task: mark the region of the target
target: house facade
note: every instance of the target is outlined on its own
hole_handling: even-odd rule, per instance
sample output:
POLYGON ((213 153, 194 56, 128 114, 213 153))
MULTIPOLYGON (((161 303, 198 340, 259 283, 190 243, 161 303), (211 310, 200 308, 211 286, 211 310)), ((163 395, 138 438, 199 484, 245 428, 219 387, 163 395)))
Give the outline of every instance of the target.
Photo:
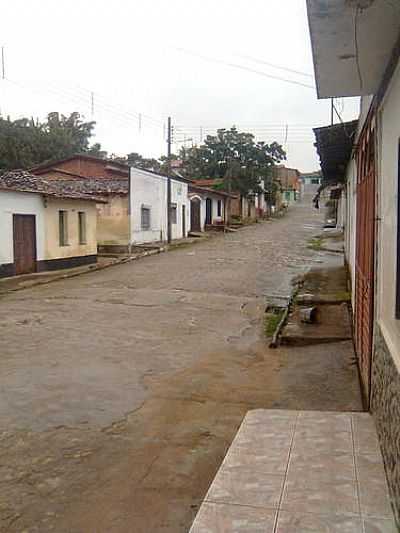
POLYGON ((222 191, 218 191, 205 187, 197 186, 193 184, 189 184, 188 190, 190 201, 190 211, 191 215, 190 224, 190 231, 195 232, 202 232, 214 225, 221 225, 225 224, 226 205, 230 195, 222 191))
POLYGON ((277 165, 273 167, 273 173, 274 179, 280 183, 281 190, 282 200, 286 205, 290 205, 296 202, 300 197, 301 191, 301 187, 300 172, 296 169, 287 167, 284 165, 277 165))
MULTIPOLYGON (((153 242, 164 242, 168 240, 168 176, 149 171, 130 167, 130 240, 131 245, 153 242)), ((185 238, 190 230, 190 201, 188 191, 189 180, 175 176, 170 178, 171 190, 170 207, 171 239, 177 239, 185 238)))
POLYGON ((67 185, 69 181, 71 189, 107 198, 107 203, 97 203, 97 239, 100 252, 122 253, 128 251, 130 240, 129 195, 129 168, 126 164, 111 160, 91 156, 84 154, 78 154, 68 158, 48 163, 36 167, 31 171, 36 175, 41 176, 47 179, 58 180, 67 185))
POLYGON ((345 178, 342 196, 346 245, 346 256, 352 282, 355 344, 365 405, 373 414, 379 437, 397 523, 400 523, 400 206, 399 200, 400 180, 400 6, 386 2, 349 2, 338 0, 324 6, 316 0, 307 0, 318 92, 320 98, 342 96, 361 96, 360 114, 351 155, 341 172, 345 178), (356 21, 356 35, 353 26, 349 21, 356 21))
POLYGON ((97 221, 96 204, 100 199, 87 195, 65 191, 59 186, 21 171, 7 173, 0 177, 0 226, 2 230, 0 236, 0 277, 10 276, 79 266, 97 262, 97 242, 96 227, 97 221))

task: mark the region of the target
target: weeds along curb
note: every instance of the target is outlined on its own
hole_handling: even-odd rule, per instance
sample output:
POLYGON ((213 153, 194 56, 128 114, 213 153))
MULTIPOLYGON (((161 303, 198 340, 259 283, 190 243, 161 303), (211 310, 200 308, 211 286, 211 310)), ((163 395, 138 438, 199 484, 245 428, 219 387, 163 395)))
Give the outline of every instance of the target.
POLYGON ((303 283, 302 279, 301 281, 296 282, 293 290, 285 308, 284 309, 282 316, 275 330, 269 345, 270 348, 277 348, 279 345, 279 337, 288 319, 289 313, 292 308, 297 295, 303 283))

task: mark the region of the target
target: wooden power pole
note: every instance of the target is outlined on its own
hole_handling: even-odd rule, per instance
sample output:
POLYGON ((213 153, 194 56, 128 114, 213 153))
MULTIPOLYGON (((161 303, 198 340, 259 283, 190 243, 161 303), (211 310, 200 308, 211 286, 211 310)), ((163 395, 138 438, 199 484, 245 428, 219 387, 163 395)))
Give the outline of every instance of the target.
POLYGON ((167 167, 168 171, 167 184, 167 242, 170 243, 172 239, 172 231, 171 208, 171 158, 172 136, 172 132, 171 117, 168 117, 167 130, 167 152, 168 162, 167 167))

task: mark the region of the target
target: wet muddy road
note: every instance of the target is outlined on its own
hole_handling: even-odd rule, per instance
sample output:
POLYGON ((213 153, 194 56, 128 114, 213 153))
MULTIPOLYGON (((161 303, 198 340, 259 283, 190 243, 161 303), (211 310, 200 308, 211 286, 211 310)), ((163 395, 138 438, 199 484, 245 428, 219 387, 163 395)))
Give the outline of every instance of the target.
MULTIPOLYGON (((298 349, 296 360, 284 350, 269 351, 263 336, 263 313, 267 301, 289 295, 291 279, 318 261, 318 254, 307 248, 307 240, 320 231, 322 216, 306 202, 293 207, 285 218, 253 225, 241 231, 132 263, 7 295, 0 299, 0 532, 114 533, 187 532, 198 507, 247 409, 265 407, 342 409, 347 407, 345 389, 354 376, 337 361, 337 351, 323 359, 313 350, 298 349), (327 396, 324 381, 333 372, 337 377, 327 396)), ((341 349, 350 350, 346 342, 341 349)))

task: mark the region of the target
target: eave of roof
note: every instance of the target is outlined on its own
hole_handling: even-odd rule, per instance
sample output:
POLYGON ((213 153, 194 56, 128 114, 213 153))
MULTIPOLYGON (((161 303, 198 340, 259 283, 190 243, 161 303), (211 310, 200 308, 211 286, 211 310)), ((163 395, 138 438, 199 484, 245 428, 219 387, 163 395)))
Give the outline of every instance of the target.
POLYGON ((320 160, 324 184, 344 182, 346 168, 351 156, 358 124, 358 120, 313 129, 316 139, 315 144, 320 160))

